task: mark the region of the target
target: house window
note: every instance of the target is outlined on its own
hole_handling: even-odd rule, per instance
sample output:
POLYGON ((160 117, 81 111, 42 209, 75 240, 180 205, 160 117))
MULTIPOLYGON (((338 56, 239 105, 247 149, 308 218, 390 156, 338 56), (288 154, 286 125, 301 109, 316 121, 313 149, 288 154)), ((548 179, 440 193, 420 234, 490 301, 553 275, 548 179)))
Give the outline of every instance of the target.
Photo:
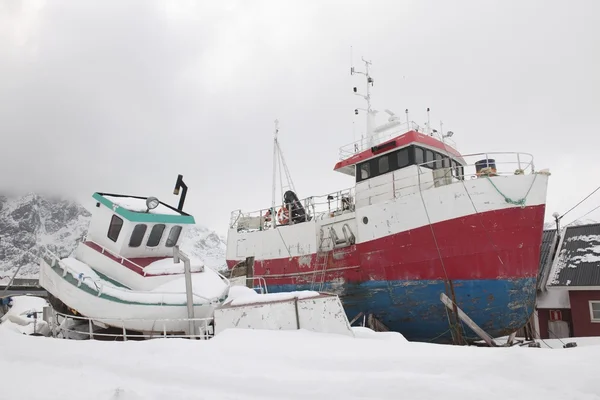
POLYGON ((589 302, 590 306, 590 311, 591 321, 594 322, 600 322, 600 301, 591 301, 589 302))
POLYGON ((401 149, 397 154, 397 160, 398 168, 402 168, 407 167, 410 163, 409 151, 406 147, 405 149, 401 149))
POLYGON ((129 247, 138 247, 141 245, 142 241, 147 229, 147 225, 143 224, 139 224, 135 226, 131 235, 129 243, 129 247))
POLYGON ((123 220, 119 217, 115 215, 113 215, 110 223, 107 235, 109 239, 110 239, 114 242, 116 242, 118 238, 123 225, 123 220))
POLYGON ((154 225, 152 229, 147 242, 147 246, 150 247, 155 247, 159 244, 163 234, 165 228, 165 224, 156 224, 158 225, 154 225))
POLYGON ((443 167, 445 168, 449 168, 450 166, 450 159, 446 157, 444 158, 443 159, 443 167))
POLYGON ((166 247, 174 247, 177 242, 183 227, 176 225, 171 228, 169 235, 166 241, 166 247))
POLYGON ((386 155, 379 158, 378 163, 378 172, 379 174, 383 174, 389 172, 390 168, 389 167, 389 159, 387 155, 386 155))

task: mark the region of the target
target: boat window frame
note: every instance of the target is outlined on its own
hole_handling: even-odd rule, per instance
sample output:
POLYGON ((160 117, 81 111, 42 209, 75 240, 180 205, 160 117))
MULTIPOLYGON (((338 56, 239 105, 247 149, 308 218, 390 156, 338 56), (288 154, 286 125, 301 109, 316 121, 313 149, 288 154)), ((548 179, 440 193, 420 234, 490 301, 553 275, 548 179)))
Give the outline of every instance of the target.
POLYGON ((180 225, 173 225, 170 230, 165 243, 165 247, 170 248, 174 247, 177 243, 179 239, 183 229, 184 228, 180 225), (173 233, 178 227, 178 230, 176 234, 174 241, 173 238, 173 233))
POLYGON ((451 168, 454 176, 458 179, 462 180, 463 170, 463 166, 455 159, 451 155, 447 154, 414 144, 412 144, 386 153, 362 162, 355 165, 356 171, 356 183, 400 170, 415 165, 430 169, 451 168), (381 160, 387 157, 389 169, 382 172, 380 166, 381 160), (368 176, 363 177, 362 171, 366 171, 368 176), (403 164, 400 158, 402 154, 403 162, 408 164, 403 164), (425 158, 430 156, 430 160, 425 158))
POLYGON ((146 242, 146 246, 152 248, 159 246, 162 240, 166 226, 165 224, 154 224, 151 229, 150 233, 146 242), (154 243, 154 239, 152 242, 151 239, 153 239, 155 234, 156 229, 162 227, 162 230, 160 231, 160 235, 157 240, 155 245, 150 243, 154 243))
POLYGON ((146 234, 148 228, 147 224, 136 224, 131 233, 129 242, 128 246, 131 248, 136 248, 140 247, 146 234), (140 237, 138 233, 138 231, 137 231, 139 227, 143 227, 143 231, 140 237), (135 243, 134 241, 134 235, 138 234, 138 236, 135 237, 136 239, 135 243), (139 240, 138 239, 139 236, 139 240))
POLYGON ((124 222, 122 218, 121 218, 115 214, 113 214, 110 221, 107 233, 107 237, 111 240, 116 243, 118 240, 123 227, 124 222), (116 229, 116 233, 115 235, 114 229, 116 229))

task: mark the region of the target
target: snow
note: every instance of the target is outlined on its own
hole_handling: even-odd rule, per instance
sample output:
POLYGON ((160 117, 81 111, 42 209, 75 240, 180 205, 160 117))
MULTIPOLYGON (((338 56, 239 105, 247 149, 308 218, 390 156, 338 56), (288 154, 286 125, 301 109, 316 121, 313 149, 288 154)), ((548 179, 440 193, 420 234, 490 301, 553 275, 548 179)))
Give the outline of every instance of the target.
MULTIPOLYGON (((102 196, 106 199, 117 205, 130 211, 137 212, 141 212, 145 213, 147 210, 146 199, 141 199, 128 197, 102 196)), ((160 203, 156 208, 149 211, 150 214, 173 215, 181 215, 180 213, 171 209, 167 207, 160 203)))
MULTIPOLYGON (((173 258, 167 258, 165 259, 158 260, 149 264, 144 268, 144 272, 151 275, 172 274, 184 274, 184 264, 183 260, 176 264, 174 263, 173 258)), ((199 260, 190 259, 190 263, 191 271, 194 272, 201 271, 203 267, 203 263, 199 260)))
POLYGON ((43 308, 49 304, 44 299, 39 297, 22 295, 23 296, 11 296, 12 301, 10 307, 7 312, 0 320, 2 323, 0 326, 3 329, 8 329, 15 332, 29 335, 34 333, 34 327, 36 332, 41 333, 49 332, 48 324, 42 320, 42 316, 43 308), (37 313, 37 320, 34 325, 34 316, 28 317, 27 314, 37 313))
POLYGON ((570 302, 569 293, 567 289, 561 288, 556 288, 550 287, 544 292, 539 293, 537 297, 537 307, 540 309, 571 309, 570 302))
MULTIPOLYGON (((102 288, 102 293, 111 296, 127 301, 143 303, 181 304, 186 302, 185 276, 175 279, 157 287, 150 291, 135 291, 119 287, 108 281, 102 279, 86 264, 74 258, 70 257, 60 261, 68 267, 68 273, 77 279, 81 274, 82 278, 82 283, 95 290, 102 288)), ((202 300, 219 298, 223 296, 227 289, 226 283, 218 276, 216 272, 207 268, 204 272, 192 274, 192 286, 195 299, 195 303, 202 300)))
POLYGON ((79 400, 198 399, 295 399, 299 400, 338 399, 440 399, 447 400, 484 399, 488 400, 529 399, 600 399, 600 390, 596 378, 597 361, 600 357, 600 345, 564 349, 460 347, 406 342, 401 335, 372 333, 363 328, 356 337, 300 331, 227 330, 209 341, 194 341, 179 339, 156 339, 144 342, 71 341, 18 335, 0 330, 0 369, 2 373, 1 397, 9 399, 79 400))
MULTIPOLYGON (((250 289, 255 294, 241 294, 235 291, 232 298, 231 291, 229 296, 225 303, 234 306, 278 301, 289 300, 295 298, 301 299, 319 296, 319 292, 305 290, 303 291, 297 291, 277 293, 259 294, 250 289)), ((232 289, 237 287, 233 286, 232 289)))

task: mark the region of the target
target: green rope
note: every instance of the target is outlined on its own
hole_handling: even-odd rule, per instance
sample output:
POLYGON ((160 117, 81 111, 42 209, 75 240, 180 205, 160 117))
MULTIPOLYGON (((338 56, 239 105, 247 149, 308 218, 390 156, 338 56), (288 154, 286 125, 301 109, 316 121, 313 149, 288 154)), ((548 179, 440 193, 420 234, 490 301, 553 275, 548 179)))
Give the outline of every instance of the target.
POLYGON ((525 206, 527 197, 537 177, 537 174, 536 174, 529 189, 524 197, 518 200, 514 200, 510 198, 500 191, 499 189, 490 178, 490 177, 486 175, 487 180, 488 180, 500 195, 504 198, 505 202, 514 205, 521 206, 523 209, 525 206))

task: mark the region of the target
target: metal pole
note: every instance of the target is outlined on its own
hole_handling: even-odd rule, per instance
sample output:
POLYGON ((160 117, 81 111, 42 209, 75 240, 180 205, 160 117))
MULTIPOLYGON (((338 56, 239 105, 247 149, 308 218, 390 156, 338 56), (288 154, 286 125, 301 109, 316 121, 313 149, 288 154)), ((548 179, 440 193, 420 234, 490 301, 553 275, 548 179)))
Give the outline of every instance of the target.
MULTIPOLYGON (((274 144, 273 145, 273 165, 272 188, 272 206, 271 208, 272 218, 275 218, 275 203, 276 181, 276 170, 277 162, 276 164, 277 154, 277 144, 278 124, 278 120, 275 120, 274 144)), ((273 228, 276 228, 277 224, 273 220, 273 228)))
POLYGON ((193 302, 193 297, 191 275, 191 269, 190 260, 185 253, 181 252, 177 244, 174 248, 174 262, 178 264, 181 258, 184 263, 185 281, 186 285, 187 305, 189 330, 188 334, 192 336, 195 332, 194 309, 193 302))

